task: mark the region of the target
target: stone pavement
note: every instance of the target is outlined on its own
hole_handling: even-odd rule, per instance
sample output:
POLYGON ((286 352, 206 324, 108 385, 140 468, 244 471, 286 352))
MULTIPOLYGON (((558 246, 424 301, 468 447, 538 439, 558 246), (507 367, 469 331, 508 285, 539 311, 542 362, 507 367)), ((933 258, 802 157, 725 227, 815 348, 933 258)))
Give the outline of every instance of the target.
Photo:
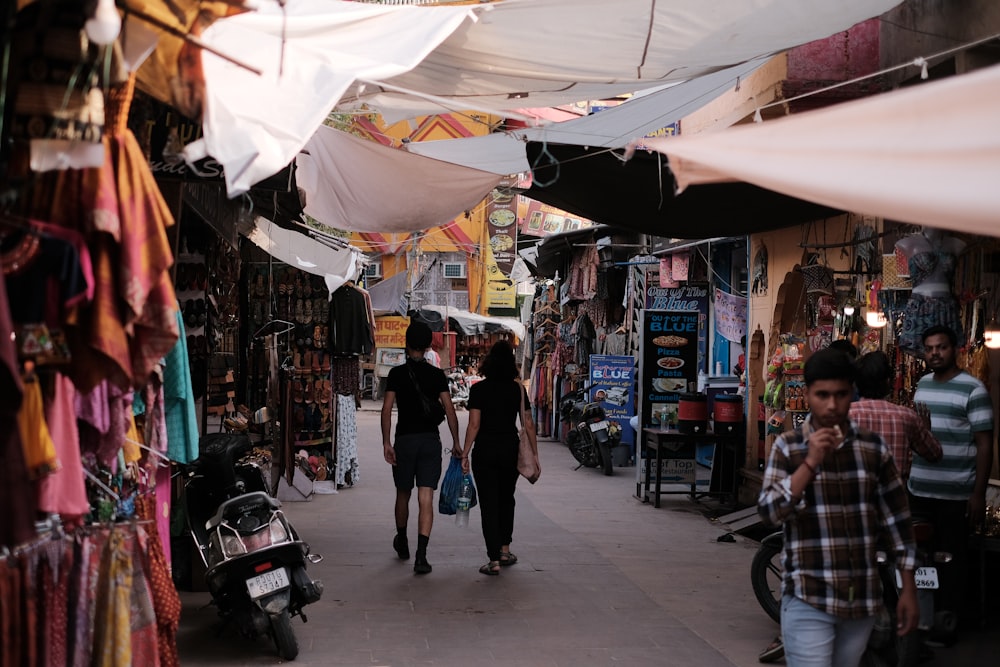
MULTIPOLYGON (((295 664, 314 665, 466 667, 497 664, 525 667, 585 667, 591 665, 751 666, 777 629, 754 600, 748 572, 757 543, 737 535, 734 542, 718 542, 726 528, 705 518, 714 507, 679 496, 664 496, 659 510, 635 498, 635 468, 617 468, 610 478, 590 469, 574 470, 575 461, 560 442, 539 442, 543 473, 537 485, 519 482, 513 549, 520 561, 494 578, 480 575, 477 568, 487 561, 475 508, 467 528, 456 527, 453 518, 437 514, 428 552, 434 572, 415 577, 411 560, 399 561, 391 547, 393 493, 390 470, 382 458, 377 404, 367 400, 358 414, 360 481, 334 495, 315 495, 311 502, 285 503, 285 512, 302 536, 325 560, 309 570, 326 585, 322 601, 305 608, 310 622, 292 619, 301 650, 295 664)), ((217 638, 212 628, 216 616, 206 593, 181 593, 184 606, 178 640, 183 665, 266 665, 280 662, 269 640, 246 641, 231 627, 217 638)), ((416 509, 413 497, 409 535, 411 551, 416 547, 416 509)), ((459 412, 462 436, 467 413, 459 412)))

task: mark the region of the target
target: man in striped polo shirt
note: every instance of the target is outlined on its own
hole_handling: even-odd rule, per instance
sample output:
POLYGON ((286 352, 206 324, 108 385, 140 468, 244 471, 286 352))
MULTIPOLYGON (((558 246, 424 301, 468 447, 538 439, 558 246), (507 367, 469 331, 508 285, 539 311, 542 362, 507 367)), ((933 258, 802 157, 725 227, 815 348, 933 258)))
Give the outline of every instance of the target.
POLYGON ((957 366, 957 334, 947 326, 933 326, 923 333, 925 361, 931 373, 920 379, 913 401, 927 405, 931 416, 931 431, 941 444, 943 457, 934 464, 914 452, 908 485, 913 513, 928 516, 934 525, 936 550, 953 553, 953 562, 940 569, 940 609, 959 613, 964 599, 969 529, 982 525, 985 514, 985 494, 992 465, 992 440, 993 416, 991 400, 984 385, 977 379, 957 366))

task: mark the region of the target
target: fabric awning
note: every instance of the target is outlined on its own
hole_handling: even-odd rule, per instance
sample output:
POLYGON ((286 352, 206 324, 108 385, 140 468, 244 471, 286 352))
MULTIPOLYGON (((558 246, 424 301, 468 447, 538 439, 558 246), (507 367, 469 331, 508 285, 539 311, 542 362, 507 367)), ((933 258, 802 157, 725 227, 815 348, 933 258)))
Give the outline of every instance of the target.
POLYGON ((535 168, 537 180, 524 194, 529 197, 605 225, 666 237, 694 239, 744 235, 754 232, 781 228, 840 214, 839 209, 803 200, 746 183, 724 183, 689 188, 678 195, 666 158, 656 153, 639 151, 628 163, 602 149, 534 143, 528 143, 528 160, 538 160, 544 149, 559 162, 557 179, 555 167, 548 165, 535 168), (543 188, 537 184, 554 180, 543 188))
POLYGON ((251 185, 283 168, 295 157, 344 93, 359 79, 391 77, 412 68, 473 13, 469 7, 445 7, 391 6, 330 0, 290 0, 286 3, 262 2, 256 11, 220 19, 205 29, 201 40, 218 50, 262 71, 261 76, 204 51, 202 58, 205 82, 205 98, 202 122, 204 137, 185 146, 185 159, 193 163, 209 154, 224 166, 227 187, 230 197, 246 191, 251 185))
POLYGON ((258 217, 255 222, 254 227, 246 236, 256 245, 280 261, 311 274, 323 276, 329 293, 333 292, 349 280, 356 280, 360 271, 359 251, 351 248, 336 249, 326 245, 303 234, 277 225, 266 218, 258 217))
MULTIPOLYGON (((516 0, 472 6, 433 6, 387 5, 329 0, 290 0, 285 3, 262 3, 257 11, 218 19, 200 35, 205 44, 264 72, 258 75, 208 52, 200 52, 205 83, 202 125, 205 136, 185 147, 185 158, 191 163, 210 155, 224 166, 228 194, 234 196, 289 164, 333 108, 369 103, 382 110, 402 107, 417 114, 472 109, 500 112, 514 108, 545 107, 609 97, 696 77, 836 33, 899 4, 899 0, 721 0, 708 3, 696 0, 516 0)), ((186 91, 186 79, 177 84, 186 91)))
MULTIPOLYGON (((645 145, 668 155, 671 168, 681 186, 734 179, 823 205, 894 220, 989 236, 1000 236, 997 220, 1000 209, 1000 65, 986 69, 756 125, 736 127, 714 133, 644 141, 645 145)), ((685 189, 679 199, 726 185, 701 185, 685 189)))
POLYGON ((406 292, 408 287, 407 272, 403 271, 381 281, 367 289, 370 296, 373 311, 375 315, 398 314, 406 314, 408 307, 406 292))
POLYGON ((496 112, 522 107, 547 107, 587 100, 604 99, 668 83, 686 80, 837 33, 900 4, 900 0, 699 0, 510 0, 485 6, 478 22, 464 22, 412 70, 385 79, 381 91, 376 81, 359 92, 349 91, 353 98, 382 110, 407 110, 413 115, 442 112, 442 107, 398 90, 445 98, 453 109, 477 109, 496 112))
POLYGON ((297 182, 306 193, 305 212, 324 224, 340 229, 363 232, 405 232, 426 229, 445 224, 482 201, 501 180, 498 175, 429 158, 361 139, 344 132, 323 126, 310 139, 298 159, 297 182))
POLYGON ((528 141, 623 149, 630 141, 660 129, 695 111, 735 86, 763 63, 759 59, 667 87, 643 96, 638 96, 615 107, 587 116, 547 125, 478 137, 414 143, 406 147, 410 152, 499 174, 513 174, 528 171, 530 166, 525 149, 528 141))
POLYGON ((513 318, 482 315, 465 310, 436 305, 423 305, 412 314, 414 318, 427 323, 433 331, 442 331, 444 327, 444 319, 448 318, 450 327, 465 335, 470 335, 494 333, 503 331, 513 333, 519 341, 524 339, 525 327, 521 322, 513 318))

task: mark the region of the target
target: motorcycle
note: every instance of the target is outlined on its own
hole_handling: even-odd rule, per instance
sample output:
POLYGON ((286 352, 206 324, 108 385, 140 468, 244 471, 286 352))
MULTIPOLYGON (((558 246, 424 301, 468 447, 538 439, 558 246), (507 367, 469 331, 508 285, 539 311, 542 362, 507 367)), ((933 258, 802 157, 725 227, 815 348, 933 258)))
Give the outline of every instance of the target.
POLYGON ((253 447, 247 435, 220 433, 202 437, 199 457, 187 467, 184 500, 191 533, 199 554, 206 567, 205 580, 212 599, 226 623, 236 622, 242 634, 249 638, 270 634, 282 659, 293 660, 300 651, 290 621, 296 615, 307 621, 303 607, 319 600, 323 590, 322 582, 310 579, 306 571, 306 562, 319 563, 323 557, 311 553, 282 512, 280 502, 271 496, 261 468, 245 456, 253 447))
POLYGON ((621 428, 617 423, 608 420, 604 409, 600 403, 586 400, 588 387, 583 387, 566 395, 560 402, 560 416, 563 423, 563 441, 580 464, 577 469, 582 466, 591 467, 601 467, 604 475, 612 475, 613 471, 611 450, 621 441, 621 428))
MULTIPOLYGON (((861 665, 865 667, 913 667, 923 660, 923 654, 927 652, 925 641, 930 634, 947 637, 954 634, 957 624, 952 612, 934 612, 934 593, 938 586, 937 566, 931 563, 948 563, 951 559, 950 553, 929 551, 933 529, 929 522, 915 516, 913 520, 917 547, 917 569, 915 573, 920 614, 917 630, 901 637, 896 634, 896 607, 902 582, 898 572, 884 551, 876 552, 882 586, 884 606, 870 637, 861 665)), ((751 563, 751 582, 756 599, 767 614, 776 622, 780 623, 783 535, 780 530, 764 538, 751 563)))

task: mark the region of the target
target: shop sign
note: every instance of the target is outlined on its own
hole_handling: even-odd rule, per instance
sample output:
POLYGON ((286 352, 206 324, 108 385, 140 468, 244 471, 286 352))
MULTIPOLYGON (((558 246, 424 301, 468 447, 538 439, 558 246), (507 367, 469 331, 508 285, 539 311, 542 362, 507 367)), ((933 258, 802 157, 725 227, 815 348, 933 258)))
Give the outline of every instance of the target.
POLYGON ((698 372, 698 339, 700 312, 696 310, 683 311, 644 311, 641 345, 641 383, 643 400, 640 421, 643 425, 656 427, 672 413, 676 414, 679 394, 696 389, 698 372))
POLYGON ((488 278, 486 292, 486 302, 487 308, 502 308, 507 309, 516 308, 516 300, 517 292, 512 280, 501 276, 499 279, 488 278))
POLYGON ((594 222, 579 217, 562 210, 524 197, 526 205, 522 207, 524 211, 521 222, 521 233, 532 236, 543 237, 558 233, 592 226, 594 222))
POLYGON ((715 292, 714 314, 716 332, 728 341, 739 343, 746 332, 747 310, 747 298, 727 293, 716 287, 715 292))
POLYGON ((517 214, 518 206, 517 199, 510 189, 515 184, 509 179, 501 182, 497 188, 493 190, 487 208, 487 233, 496 264, 500 270, 505 276, 509 276, 516 256, 517 246, 518 218, 517 214))
POLYGON ((406 360, 406 352, 404 348, 384 348, 376 350, 376 362, 375 373, 377 377, 382 378, 387 377, 391 368, 402 365, 406 360))
POLYGON ((657 266, 657 270, 646 271, 646 292, 644 296, 645 310, 698 311, 700 314, 698 336, 698 348, 697 369, 703 369, 707 358, 708 287, 706 283, 690 283, 676 287, 661 287, 659 283, 659 271, 657 266))
POLYGON ((635 433, 628 422, 634 413, 635 401, 634 397, 636 385, 635 380, 635 360, 628 356, 600 355, 591 355, 589 364, 591 395, 590 400, 601 404, 609 420, 616 421, 621 428, 622 444, 635 443, 635 433))
POLYGON ((386 316, 375 318, 375 348, 393 348, 400 349, 405 348, 405 332, 410 322, 410 318, 402 316, 386 316))

